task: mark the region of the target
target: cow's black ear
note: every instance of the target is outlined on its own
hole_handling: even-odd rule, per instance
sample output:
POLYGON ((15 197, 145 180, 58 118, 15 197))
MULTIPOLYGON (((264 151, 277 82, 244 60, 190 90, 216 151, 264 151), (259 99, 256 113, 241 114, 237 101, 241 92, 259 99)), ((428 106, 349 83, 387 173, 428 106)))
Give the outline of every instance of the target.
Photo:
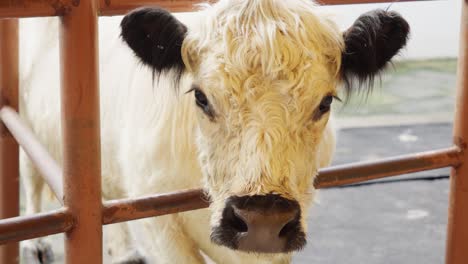
POLYGON ((350 28, 344 32, 344 40, 345 48, 342 57, 341 71, 343 80, 348 92, 363 87, 370 89, 372 87, 374 79, 387 64, 406 44, 409 34, 410 29, 408 24, 396 11, 374 10, 360 16, 350 28))
POLYGON ((186 26, 177 19, 169 12, 163 9, 155 7, 146 7, 132 11, 124 17, 121 23, 121 36, 124 40, 134 52, 136 56, 140 58, 143 63, 153 68, 155 74, 159 75, 162 72, 172 70, 176 72, 179 79, 185 67, 181 55, 181 48, 187 32, 186 26))

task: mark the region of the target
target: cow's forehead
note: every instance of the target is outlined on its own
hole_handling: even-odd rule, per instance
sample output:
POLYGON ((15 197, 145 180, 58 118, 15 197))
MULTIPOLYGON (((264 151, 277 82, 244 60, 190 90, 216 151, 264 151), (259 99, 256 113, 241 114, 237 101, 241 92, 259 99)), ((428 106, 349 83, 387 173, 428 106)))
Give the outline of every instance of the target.
POLYGON ((196 48, 200 53, 198 73, 196 77, 207 86, 220 86, 234 93, 253 93, 260 94, 279 85, 281 92, 292 92, 297 93, 301 89, 306 91, 313 87, 325 89, 334 89, 340 65, 343 45, 342 35, 335 24, 326 16, 321 13, 316 6, 309 1, 301 1, 252 0, 254 1, 223 1, 207 13, 207 26, 200 28, 201 32, 197 32, 195 38, 199 38, 196 43, 201 46, 196 48))

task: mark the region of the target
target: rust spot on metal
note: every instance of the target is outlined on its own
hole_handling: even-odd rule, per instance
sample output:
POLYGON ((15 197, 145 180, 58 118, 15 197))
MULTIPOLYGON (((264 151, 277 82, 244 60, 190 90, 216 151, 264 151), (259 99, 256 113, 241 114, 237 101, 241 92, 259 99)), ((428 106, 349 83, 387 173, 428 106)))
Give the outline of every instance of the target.
POLYGON ((461 150, 462 151, 466 150, 468 146, 467 142, 464 141, 463 138, 459 137, 455 137, 454 140, 455 145, 457 145, 461 150))
POLYGON ((58 16, 62 16, 67 14, 71 11, 71 7, 65 3, 64 4, 61 0, 57 0, 53 2, 52 1, 51 5, 54 9, 55 11, 55 15, 58 16))

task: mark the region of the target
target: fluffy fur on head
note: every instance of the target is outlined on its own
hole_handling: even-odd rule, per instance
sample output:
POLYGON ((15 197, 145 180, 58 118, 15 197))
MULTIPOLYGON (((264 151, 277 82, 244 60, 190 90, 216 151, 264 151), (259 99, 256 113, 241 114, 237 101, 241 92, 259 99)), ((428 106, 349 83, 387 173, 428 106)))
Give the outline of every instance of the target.
POLYGON ((363 14, 344 35, 334 22, 310 0, 223 0, 211 6, 207 6, 199 15, 203 20, 199 27, 187 30, 172 15, 159 9, 141 9, 128 14, 122 23, 122 36, 140 59, 158 72, 175 68, 180 74, 187 71, 194 92, 190 101, 182 107, 173 107, 175 112, 183 111, 184 121, 179 126, 191 127, 178 134, 178 140, 194 141, 198 155, 198 160, 206 190, 211 198, 211 227, 220 227, 223 210, 230 197, 259 196, 273 194, 297 202, 301 210, 299 229, 305 232, 307 207, 313 197, 313 181, 319 168, 329 164, 334 150, 334 134, 330 122, 330 105, 343 79, 350 86, 352 78, 371 84, 373 79, 406 42, 409 27, 400 16, 393 12, 375 11, 363 14), (161 43, 168 46, 170 52, 166 54, 157 47, 161 43), (169 38, 166 44, 162 38, 169 38))
MULTIPOLYGON (((233 78, 241 78, 255 74, 275 78, 301 79, 300 75, 313 65, 323 65, 332 75, 338 73, 343 45, 341 34, 333 21, 326 15, 322 13, 312 1, 305 0, 289 1, 267 0, 230 0, 220 2, 207 8, 203 13, 204 23, 200 28, 189 33, 184 43, 182 54, 185 63, 189 70, 196 74, 211 70, 203 68, 212 57, 223 60, 224 72, 233 78)), ((219 66, 220 61, 213 61, 213 66, 219 66)))
MULTIPOLYGON (((282 1, 277 0, 226 0, 209 7, 202 12, 203 22, 200 28, 189 31, 182 48, 182 58, 196 85, 205 95, 215 116, 213 121, 200 109, 196 109, 198 123, 197 142, 200 163, 205 179, 205 187, 212 199, 212 225, 218 225, 225 202, 230 196, 261 195, 274 193, 298 202, 305 212, 311 197, 312 182, 320 165, 319 159, 330 161, 332 150, 327 149, 333 139, 329 134, 328 113, 314 120, 314 113, 325 96, 336 93, 340 78, 341 55, 344 48, 342 34, 334 22, 312 2, 308 0, 282 1), (327 142, 322 141, 326 133, 327 142)), ((304 214, 300 222, 305 225, 304 214)))
POLYGON ((342 56, 342 60, 341 71, 345 86, 348 93, 352 91, 356 80, 358 83, 356 89, 363 86, 369 89, 373 86, 374 77, 382 71, 389 62, 406 44, 409 34, 409 25, 397 12, 381 10, 380 9, 368 12, 360 16, 352 26, 344 33, 345 49, 342 56))

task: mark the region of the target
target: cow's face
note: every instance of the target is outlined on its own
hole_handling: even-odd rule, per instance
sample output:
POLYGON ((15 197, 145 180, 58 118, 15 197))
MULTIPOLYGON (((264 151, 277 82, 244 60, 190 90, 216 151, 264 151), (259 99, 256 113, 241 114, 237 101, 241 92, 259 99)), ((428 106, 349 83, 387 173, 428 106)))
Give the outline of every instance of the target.
POLYGON ((328 125, 331 103, 337 98, 337 87, 342 81, 349 90, 354 79, 361 85, 371 85, 373 78, 405 44, 409 29, 407 24, 397 13, 378 10, 363 14, 346 33, 340 33, 334 23, 318 12, 317 8, 307 0, 283 1, 268 0, 242 1, 223 1, 203 11, 205 21, 198 30, 190 31, 167 11, 154 8, 139 9, 126 16, 122 23, 122 36, 143 62, 153 67, 157 73, 167 70, 175 70, 179 75, 186 71, 194 78, 190 91, 193 97, 193 108, 198 120, 197 142, 200 164, 204 177, 206 190, 212 199, 212 241, 238 250, 271 253, 285 253, 302 248, 305 244, 305 214, 313 192, 313 180, 324 160, 329 160, 333 147, 323 141, 330 133, 328 125))

